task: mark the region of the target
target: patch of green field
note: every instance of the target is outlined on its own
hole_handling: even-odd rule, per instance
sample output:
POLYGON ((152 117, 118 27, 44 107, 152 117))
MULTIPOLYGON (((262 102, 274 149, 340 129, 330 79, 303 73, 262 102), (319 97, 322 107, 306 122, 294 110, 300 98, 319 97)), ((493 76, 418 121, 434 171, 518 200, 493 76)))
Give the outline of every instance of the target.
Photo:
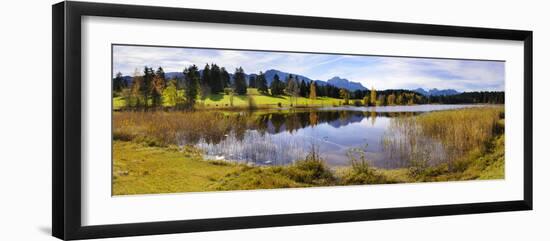
MULTIPOLYGON (((234 95, 233 97, 227 94, 211 94, 204 98, 197 98, 197 107, 216 108, 221 108, 234 107, 243 108, 248 107, 250 103, 249 98, 253 98, 254 104, 258 107, 275 107, 282 106, 280 107, 299 106, 326 106, 341 105, 344 101, 341 99, 326 97, 318 97, 315 99, 311 99, 303 97, 292 98, 287 95, 275 96, 260 94, 256 88, 247 88, 247 95, 234 95), (232 97, 233 101, 230 101, 232 97)), ((123 97, 113 97, 113 109, 118 110, 125 107, 126 103, 123 97)), ((163 106, 169 107, 170 105, 164 103, 163 106)), ((184 95, 181 92, 180 95, 184 95)), ((150 99, 148 103, 151 103, 150 99)))
POLYGON ((124 107, 125 107, 126 103, 126 102, 123 97, 114 97, 113 100, 113 108, 114 110, 118 110, 124 107))
POLYGON ((198 100, 198 105, 202 107, 211 108, 236 107, 244 108, 249 107, 250 103, 249 99, 252 97, 255 107, 263 108, 270 107, 274 108, 278 107, 303 106, 326 106, 341 105, 343 101, 342 99, 327 97, 318 97, 315 99, 311 99, 303 97, 291 98, 293 97, 287 95, 275 96, 261 94, 254 88, 247 88, 247 95, 238 96, 238 95, 233 96, 233 102, 231 105, 231 99, 230 95, 222 94, 212 94, 206 98, 198 100))

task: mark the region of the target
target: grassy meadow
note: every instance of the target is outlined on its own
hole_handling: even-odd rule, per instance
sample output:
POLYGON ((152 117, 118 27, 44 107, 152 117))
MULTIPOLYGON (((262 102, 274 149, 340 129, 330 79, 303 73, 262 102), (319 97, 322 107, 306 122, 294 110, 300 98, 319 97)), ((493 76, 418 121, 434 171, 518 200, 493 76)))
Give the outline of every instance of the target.
MULTIPOLYGON (((219 93, 221 94, 211 94, 203 98, 199 98, 196 108, 199 109, 205 109, 250 108, 251 103, 256 108, 290 107, 291 106, 300 106, 304 107, 309 106, 331 106, 342 105, 343 99, 334 98, 325 96, 312 99, 301 97, 296 97, 294 98, 288 95, 284 95, 276 96, 260 94, 256 88, 247 88, 247 95, 236 95, 232 96, 227 94, 219 93)), ((113 98, 113 109, 118 110, 122 109, 126 106, 126 102, 124 98, 119 96, 113 98)), ((174 107, 169 103, 163 102, 163 107, 174 107)), ((178 93, 183 96, 182 92, 178 93)))
MULTIPOLYGON (((502 106, 490 106, 455 110, 435 111, 414 116, 394 118, 389 131, 394 133, 383 140, 385 147, 395 152, 398 158, 406 158, 409 164, 407 168, 385 169, 373 167, 370 163, 365 152, 360 149, 350 149, 348 155, 349 165, 345 167, 331 167, 326 164, 326 159, 313 148, 304 159, 285 166, 256 166, 223 161, 204 160, 202 151, 191 145, 185 145, 179 142, 183 134, 186 139, 200 139, 221 140, 230 128, 237 126, 250 127, 257 125, 253 118, 246 118, 233 112, 217 111, 164 112, 128 111, 113 113, 113 195, 236 190, 328 186, 469 180, 504 178, 504 111, 502 106), (451 153, 452 159, 445 162, 433 163, 432 156, 427 155, 417 137, 424 136, 441 143, 446 152, 451 153), (182 134, 177 130, 196 130, 182 134), (404 153, 414 153, 407 157, 404 153)), ((256 96, 255 100, 258 105, 277 103, 278 97, 256 96)), ((214 98, 209 103, 225 103, 225 98, 214 98)), ((328 99, 317 103, 331 105, 333 100, 328 99)), ((241 100, 244 105, 248 100, 241 100)))

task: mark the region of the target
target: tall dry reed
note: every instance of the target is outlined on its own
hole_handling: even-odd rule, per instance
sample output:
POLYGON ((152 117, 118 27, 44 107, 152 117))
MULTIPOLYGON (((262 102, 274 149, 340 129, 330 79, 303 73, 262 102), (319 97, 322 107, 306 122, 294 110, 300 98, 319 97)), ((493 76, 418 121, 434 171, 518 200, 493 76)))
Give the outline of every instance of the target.
POLYGON ((496 135, 498 131, 498 122, 503 112, 503 107, 477 107, 457 110, 438 111, 427 113, 413 117, 397 118, 392 119, 390 126, 383 139, 384 148, 394 157, 412 163, 424 162, 432 164, 459 159, 472 150, 483 150, 488 141, 496 135))

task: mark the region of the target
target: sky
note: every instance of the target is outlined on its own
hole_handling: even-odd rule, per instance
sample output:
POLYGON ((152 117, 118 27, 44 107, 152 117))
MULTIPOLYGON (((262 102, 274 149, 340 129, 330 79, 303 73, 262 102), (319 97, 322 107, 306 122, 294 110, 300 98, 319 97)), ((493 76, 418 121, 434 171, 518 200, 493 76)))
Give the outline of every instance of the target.
POLYGON ((140 73, 145 65, 155 69, 161 66, 165 72, 182 72, 184 68, 194 64, 201 69, 208 63, 216 63, 219 67, 224 67, 230 72, 234 72, 235 68, 242 67, 246 73, 256 73, 273 69, 285 72, 302 75, 315 80, 327 80, 336 76, 360 83, 369 89, 373 87, 379 90, 390 89, 408 89, 423 88, 454 89, 460 91, 504 91, 505 62, 499 61, 467 60, 400 57, 374 56, 365 56, 334 54, 291 53, 281 52, 255 51, 162 47, 114 45, 113 50, 113 75, 120 72, 124 75, 132 75, 137 68, 140 73))

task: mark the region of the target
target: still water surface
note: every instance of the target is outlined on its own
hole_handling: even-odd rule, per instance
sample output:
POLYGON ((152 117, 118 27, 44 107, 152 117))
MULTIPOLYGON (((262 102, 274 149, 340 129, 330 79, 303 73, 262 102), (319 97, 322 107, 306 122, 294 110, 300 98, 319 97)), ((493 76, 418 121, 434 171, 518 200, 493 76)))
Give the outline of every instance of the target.
MULTIPOLYGON (((398 168, 408 165, 384 148, 383 139, 389 135, 395 137, 396 133, 388 133, 391 122, 394 118, 405 118, 433 111, 475 107, 480 105, 416 105, 414 106, 367 107, 335 107, 292 111, 286 110, 277 110, 243 114, 255 125, 248 125, 244 130, 237 126, 220 140, 215 142, 206 140, 202 138, 193 144, 204 151, 207 159, 234 161, 259 165, 286 165, 304 158, 314 146, 329 166, 346 166, 350 164, 346 154, 352 148, 362 148, 371 164, 380 168, 398 168)), ((430 140, 424 140, 426 149, 444 161, 444 151, 440 143, 430 140)))

